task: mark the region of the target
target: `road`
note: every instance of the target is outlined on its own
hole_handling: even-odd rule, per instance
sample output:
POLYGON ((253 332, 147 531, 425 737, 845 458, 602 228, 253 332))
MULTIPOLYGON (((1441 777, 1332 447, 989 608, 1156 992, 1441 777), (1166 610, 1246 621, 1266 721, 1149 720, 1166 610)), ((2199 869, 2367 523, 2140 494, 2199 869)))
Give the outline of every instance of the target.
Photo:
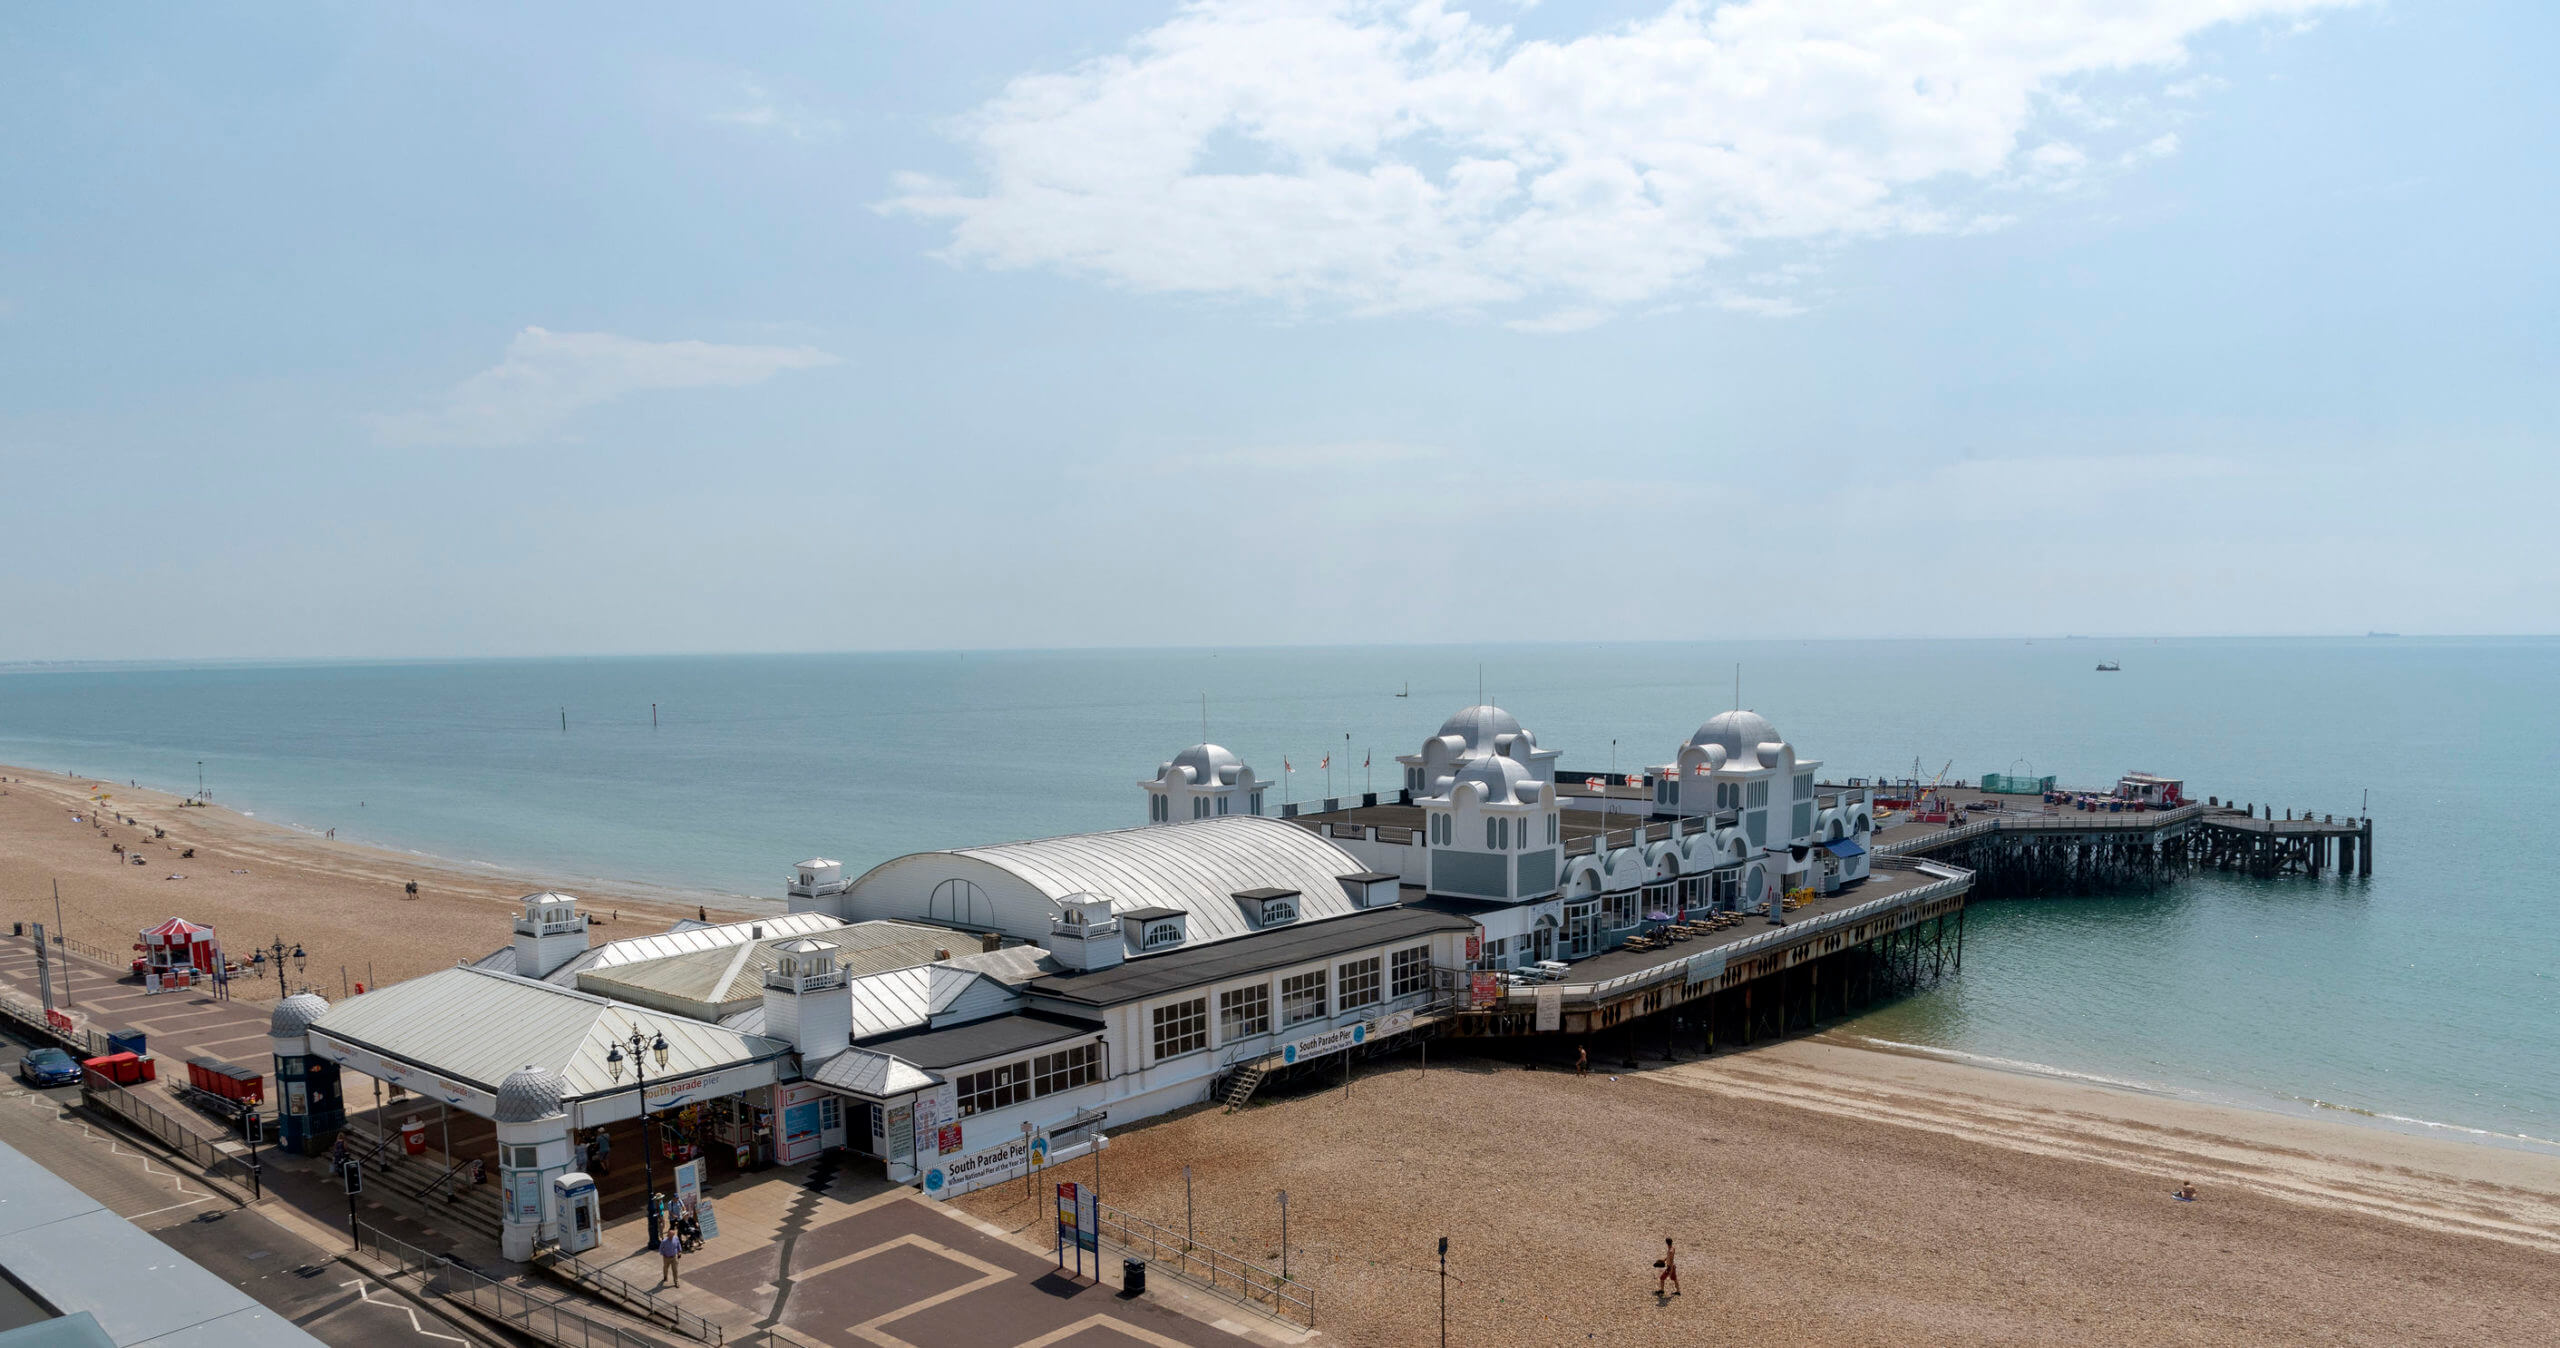
POLYGON ((36 1042, 13 1024, 0 1027, 0 1138, 145 1231, 327 1343, 352 1348, 386 1344, 401 1348, 485 1348, 496 1341, 424 1310, 332 1257, 337 1250, 316 1245, 255 1209, 245 1209, 174 1168, 158 1154, 77 1114, 77 1086, 32 1090, 16 1076, 17 1063, 36 1042))

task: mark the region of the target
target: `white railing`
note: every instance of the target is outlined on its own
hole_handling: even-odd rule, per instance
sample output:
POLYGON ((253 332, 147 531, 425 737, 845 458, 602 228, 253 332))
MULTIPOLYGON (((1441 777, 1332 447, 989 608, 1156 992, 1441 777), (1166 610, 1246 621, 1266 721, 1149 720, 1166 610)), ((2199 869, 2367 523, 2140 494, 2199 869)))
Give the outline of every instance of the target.
MULTIPOLYGON (((1939 877, 1923 885, 1828 914, 1800 920, 1672 962, 1593 983, 1549 985, 1569 1000, 1600 1000, 1660 982, 1685 981, 1691 968, 1707 962, 1730 963, 1880 914, 1931 901, 1966 890, 1972 883, 1972 871, 1940 863, 1885 857, 1882 862, 1895 869, 1916 869, 1939 877)), ((1533 1005, 1540 988, 1513 988, 1507 991, 1505 1002, 1533 1005)))

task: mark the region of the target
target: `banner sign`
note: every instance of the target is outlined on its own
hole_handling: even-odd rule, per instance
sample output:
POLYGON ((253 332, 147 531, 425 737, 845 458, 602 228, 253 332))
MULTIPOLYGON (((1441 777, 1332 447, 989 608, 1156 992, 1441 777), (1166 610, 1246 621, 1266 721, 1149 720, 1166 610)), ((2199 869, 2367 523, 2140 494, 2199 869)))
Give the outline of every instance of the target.
POLYGON ((948 1082, 918 1093, 914 1101, 913 1130, 917 1160, 919 1166, 941 1154, 940 1131, 944 1124, 956 1121, 956 1089, 948 1082))
POLYGON ((1284 1046, 1282 1050, 1283 1065, 1290 1065, 1339 1052, 1366 1042, 1370 1031, 1369 1023, 1363 1023, 1329 1030, 1305 1037, 1284 1046))
POLYGON ((1075 1240, 1078 1229, 1078 1185, 1073 1182, 1063 1182, 1056 1185, 1056 1218, 1057 1230, 1056 1243, 1062 1249, 1075 1240))
POLYGON ((692 1209, 699 1204, 701 1197, 702 1162, 697 1159, 680 1163, 675 1169, 675 1209, 679 1214, 692 1209))
POLYGON ((952 1122, 944 1125, 937 1132, 937 1142, 939 1151, 946 1156, 964 1151, 964 1124, 957 1122, 952 1122))
POLYGON ((1535 1030, 1542 1032, 1557 1031, 1561 1026, 1562 987, 1553 985, 1544 985, 1535 989, 1535 1030))
POLYGON ((1727 952, 1719 950, 1693 957, 1689 963, 1687 981, 1694 984, 1710 981, 1722 976, 1727 969, 1727 952))
POLYGON ((1472 1006, 1482 1007, 1503 1001, 1504 991, 1498 975, 1491 972, 1478 972, 1470 975, 1470 1002, 1472 1006))
POLYGON ((923 1178, 923 1190, 928 1197, 953 1197, 998 1178, 1021 1175, 1027 1169, 1046 1165, 1050 1141, 1046 1133, 1008 1139, 1007 1143, 975 1153, 954 1157, 927 1170, 923 1178))
POLYGON ((1483 938, 1483 927, 1477 927, 1468 934, 1465 943, 1465 959, 1471 963, 1481 958, 1483 938))
POLYGON ((697 1222, 703 1240, 708 1241, 719 1238, 719 1230, 711 1199, 705 1198, 700 1201, 697 1211, 697 1222))
POLYGON ((1411 1030, 1413 1022, 1413 1013, 1409 1011, 1398 1011, 1381 1018, 1375 1024, 1373 1034, 1379 1037, 1389 1037, 1411 1030))

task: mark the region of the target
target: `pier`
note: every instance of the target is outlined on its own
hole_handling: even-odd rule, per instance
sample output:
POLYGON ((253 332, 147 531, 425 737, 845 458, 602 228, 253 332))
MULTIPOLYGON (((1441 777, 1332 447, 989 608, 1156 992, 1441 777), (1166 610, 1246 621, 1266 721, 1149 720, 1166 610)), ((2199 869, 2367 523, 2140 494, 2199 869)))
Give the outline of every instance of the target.
POLYGON ((2043 797, 1959 791, 1949 793, 1958 823, 1891 822, 1878 830, 1874 847, 1878 855, 1937 858, 1974 871, 1981 898, 2031 897, 2155 887, 2197 869, 2212 868, 2260 877, 2371 876, 2372 844, 2371 818, 2314 817, 2255 805, 2227 805, 2215 800, 2164 810, 2094 811, 2046 804, 2043 797))

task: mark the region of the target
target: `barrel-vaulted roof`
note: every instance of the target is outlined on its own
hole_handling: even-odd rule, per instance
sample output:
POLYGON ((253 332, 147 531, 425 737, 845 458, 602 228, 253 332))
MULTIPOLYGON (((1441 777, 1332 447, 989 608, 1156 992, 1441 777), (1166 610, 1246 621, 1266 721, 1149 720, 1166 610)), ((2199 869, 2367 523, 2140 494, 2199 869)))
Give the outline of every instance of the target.
POLYGON ((953 854, 995 866, 1028 882, 1053 902, 1079 894, 1107 898, 1116 911, 1170 907, 1187 912, 1186 945, 1247 935, 1253 931, 1231 896, 1248 889, 1275 888, 1299 891, 1300 921, 1310 921, 1356 911, 1341 878, 1369 870, 1363 862, 1308 829, 1270 817, 1233 816, 956 850, 953 854))

